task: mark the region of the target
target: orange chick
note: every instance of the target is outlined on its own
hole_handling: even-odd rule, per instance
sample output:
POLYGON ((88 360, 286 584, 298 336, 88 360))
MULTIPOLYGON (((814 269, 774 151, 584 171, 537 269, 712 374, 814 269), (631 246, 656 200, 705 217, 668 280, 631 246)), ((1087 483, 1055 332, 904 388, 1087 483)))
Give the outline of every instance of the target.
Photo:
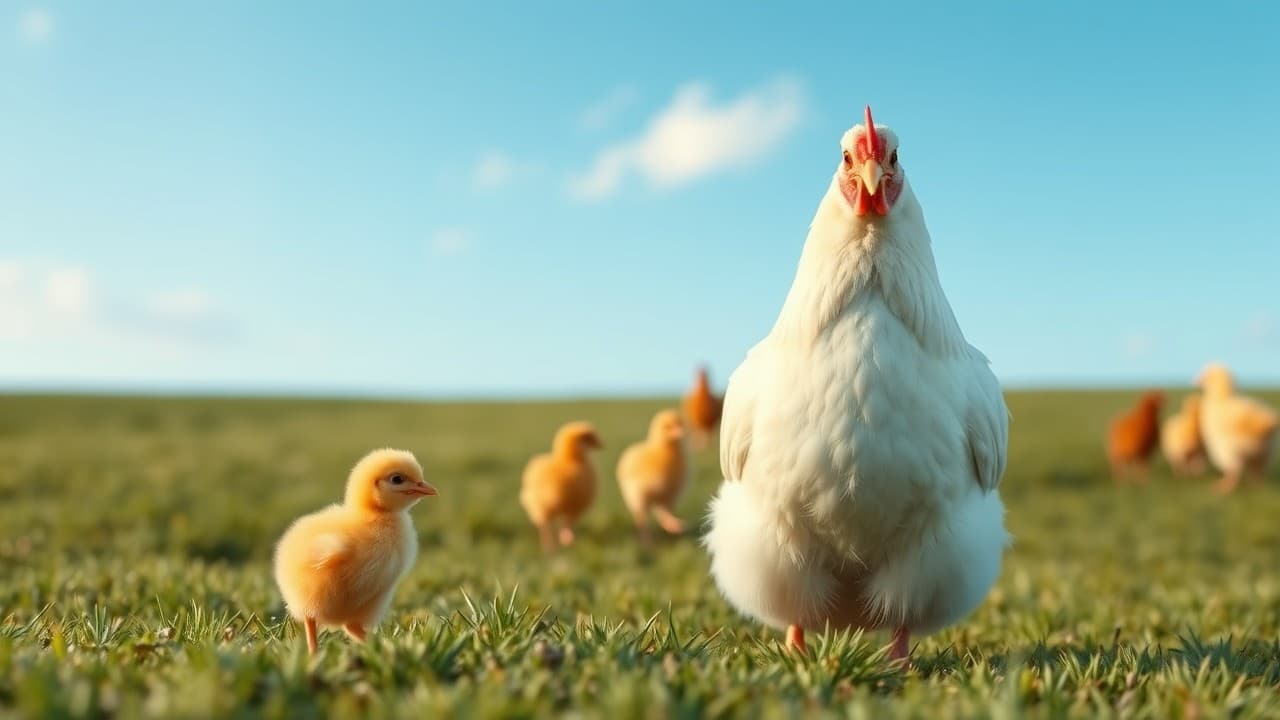
POLYGON ((529 461, 523 473, 520 500, 530 519, 538 530, 543 548, 549 551, 555 547, 555 525, 559 526, 558 534, 560 545, 571 545, 575 538, 573 527, 579 518, 592 504, 597 492, 597 474, 588 452, 604 447, 600 437, 592 425, 585 422, 572 422, 563 426, 555 436, 551 453, 536 456, 529 461))
POLYGON ((369 453, 350 471, 344 501, 296 520, 277 543, 274 561, 275 578, 291 616, 304 624, 309 653, 316 654, 318 626, 342 627, 351 638, 361 642, 386 612, 395 586, 414 562, 417 552, 417 536, 408 512, 421 498, 438 494, 435 488, 423 480, 423 470, 411 452, 383 448, 369 453))
POLYGON ((1119 479, 1136 470, 1140 476, 1145 477, 1151 455, 1159 443, 1160 410, 1163 402, 1163 395, 1158 392, 1147 392, 1140 399, 1137 406, 1116 418, 1110 423, 1107 436, 1106 449, 1114 478, 1119 479))
POLYGON ((707 369, 703 367, 698 369, 694 384, 683 398, 683 411, 692 431, 695 447, 702 449, 708 445, 712 434, 719 425, 723 407, 723 400, 712 393, 707 369))
POLYGON ((1204 471, 1204 452, 1200 429, 1201 397, 1197 394, 1190 394, 1183 398, 1181 410, 1164 421, 1161 432, 1161 444, 1163 452, 1171 467, 1177 473, 1193 475, 1204 471))
POLYGON ((666 533, 679 534, 684 533, 684 523, 674 514, 674 506, 687 481, 688 465, 684 426, 676 410, 663 410, 653 417, 646 440, 631 446, 622 454, 617 469, 617 477, 623 498, 635 522, 642 544, 649 545, 651 541, 649 522, 651 513, 666 533))
POLYGON ((1275 411, 1257 400, 1236 393, 1232 375, 1226 367, 1219 364, 1211 364, 1202 372, 1198 383, 1203 391, 1201 415, 1201 431, 1207 456, 1222 475, 1216 489, 1224 494, 1235 489, 1243 475, 1251 473, 1261 477, 1269 459, 1280 418, 1275 411))

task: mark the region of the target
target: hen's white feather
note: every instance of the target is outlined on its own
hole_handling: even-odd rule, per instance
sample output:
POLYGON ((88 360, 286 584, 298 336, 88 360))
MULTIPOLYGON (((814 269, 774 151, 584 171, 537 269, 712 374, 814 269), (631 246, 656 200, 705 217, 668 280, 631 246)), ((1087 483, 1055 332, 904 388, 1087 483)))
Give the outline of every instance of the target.
POLYGON ((921 210, 907 182, 890 216, 868 220, 854 215, 834 179, 812 223, 791 291, 771 332, 751 350, 728 384, 722 423, 721 466, 726 479, 711 507, 708 546, 717 583, 729 601, 741 611, 771 625, 891 627, 930 631, 959 620, 979 604, 997 577, 1007 537, 997 490, 1007 459, 1008 411, 986 357, 966 342, 940 284, 921 210))

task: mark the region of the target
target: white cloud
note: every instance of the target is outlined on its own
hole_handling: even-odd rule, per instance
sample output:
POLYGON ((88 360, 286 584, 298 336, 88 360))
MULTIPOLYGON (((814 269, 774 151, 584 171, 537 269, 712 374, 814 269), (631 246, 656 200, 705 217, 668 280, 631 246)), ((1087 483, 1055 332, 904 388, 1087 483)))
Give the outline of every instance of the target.
POLYGON ((602 130, 614 122, 617 117, 637 102, 640 94, 632 87, 619 87, 586 109, 579 118, 579 123, 582 128, 592 131, 602 130))
POLYGON ((92 300, 92 283, 88 272, 81 268, 69 267, 71 268, 58 268, 48 271, 44 278, 44 300, 48 309, 55 314, 68 317, 84 317, 90 313, 92 300))
POLYGON ((179 345, 191 342, 220 341, 235 337, 238 327, 232 318, 222 310, 208 293, 198 288, 179 288, 152 293, 127 306, 121 307, 117 314, 123 328, 133 333, 179 345))
POLYGON ((145 299, 143 306, 149 311, 157 315, 175 317, 195 317, 205 315, 213 310, 213 302, 209 295, 200 289, 184 289, 165 291, 151 295, 145 299))
POLYGON ((33 326, 31 314, 32 299, 27 297, 24 285, 24 268, 16 262, 0 262, 0 342, 15 342, 30 336, 33 331, 33 326))
POLYGON ((21 267, 15 262, 9 261, 0 261, 0 297, 3 297, 6 293, 14 291, 17 287, 20 281, 22 273, 21 267))
POLYGON ((23 13, 19 21, 19 32, 22 38, 29 43, 41 43, 47 40, 52 34, 55 28, 55 21, 53 15, 48 11, 42 8, 32 8, 23 13))
POLYGON ((778 79, 718 106, 712 102, 710 88, 701 84, 690 84, 679 89, 670 105, 659 112, 640 136, 611 146, 600 151, 590 169, 570 180, 569 189, 573 196, 583 199, 599 199, 614 194, 630 174, 638 174, 652 187, 673 188, 725 169, 744 167, 761 158, 777 147, 799 123, 804 113, 803 91, 795 80, 778 79))
POLYGON ((436 255, 447 256, 457 255, 463 252, 470 246, 472 238, 471 233, 464 229, 456 227, 442 228, 434 232, 430 240, 430 248, 436 255))
POLYGON ((508 155, 500 151, 490 150, 481 155, 472 173, 472 186, 478 190, 493 190, 504 186, 521 176, 527 174, 533 170, 529 167, 521 165, 515 161, 508 155))
POLYGON ((114 293, 99 290, 93 274, 84 268, 28 262, 0 261, 0 342, 23 343, 70 339, 112 343, 158 341, 175 347, 194 341, 203 342, 225 339, 235 334, 236 324, 218 309, 209 295, 200 289, 184 289, 140 295, 131 288, 114 293))

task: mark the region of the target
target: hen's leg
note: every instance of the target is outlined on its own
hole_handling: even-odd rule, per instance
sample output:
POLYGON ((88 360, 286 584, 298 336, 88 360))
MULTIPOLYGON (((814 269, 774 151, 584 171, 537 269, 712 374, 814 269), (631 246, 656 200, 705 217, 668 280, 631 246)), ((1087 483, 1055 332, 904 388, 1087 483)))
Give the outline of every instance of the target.
POLYGON ((893 633, 892 644, 890 650, 890 659, 894 661, 904 661, 908 659, 910 654, 909 631, 906 627, 900 627, 893 633))

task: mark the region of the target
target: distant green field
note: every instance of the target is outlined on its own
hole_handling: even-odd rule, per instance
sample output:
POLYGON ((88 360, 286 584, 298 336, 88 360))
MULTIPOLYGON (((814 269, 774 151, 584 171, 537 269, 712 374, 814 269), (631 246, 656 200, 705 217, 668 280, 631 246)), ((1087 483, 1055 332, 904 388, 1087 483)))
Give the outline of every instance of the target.
MULTIPOLYGON (((1161 462, 1147 487, 1113 487, 1099 442, 1106 419, 1135 393, 1011 393, 1012 451, 1003 487, 1014 544, 992 596, 970 620, 919 643, 912 669, 902 672, 883 659, 884 636, 835 634, 814 641, 815 659, 799 661, 778 651, 778 636, 739 619, 717 595, 695 537, 663 543, 651 556, 638 551, 611 474, 620 449, 641 436, 660 401, 499 404, 439 404, 280 400, 0 397, 0 716, 283 716, 528 717, 792 717, 802 712, 835 717, 1280 717, 1280 488, 1275 480, 1220 499, 1203 480, 1172 479, 1161 462), (347 469, 368 449, 394 445, 415 451, 442 494, 414 510, 423 548, 385 623, 365 647, 327 633, 317 662, 309 663, 299 630, 286 621, 268 567, 274 541, 293 517, 340 498, 347 469), (573 550, 544 557, 515 499, 520 470, 563 420, 595 420, 609 447, 597 457, 606 482, 573 550)), ((680 508, 686 519, 700 519, 719 478, 714 450, 698 457, 696 480, 680 508)))

